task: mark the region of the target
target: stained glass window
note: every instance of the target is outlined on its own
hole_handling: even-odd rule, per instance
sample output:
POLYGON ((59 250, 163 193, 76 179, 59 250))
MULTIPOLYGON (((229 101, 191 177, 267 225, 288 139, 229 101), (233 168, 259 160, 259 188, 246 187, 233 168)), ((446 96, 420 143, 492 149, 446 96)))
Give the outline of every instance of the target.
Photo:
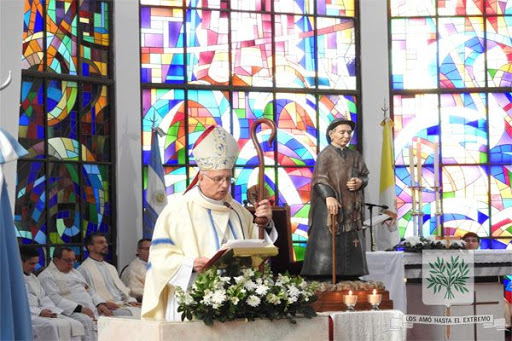
POLYGON ((433 1, 416 1, 390 0, 390 24, 392 93, 397 194, 400 234, 405 237, 420 233, 460 237, 469 231, 477 233, 481 238, 481 248, 512 249, 512 193, 510 175, 512 141, 511 116, 512 100, 511 85, 512 1, 433 1), (410 163, 411 157, 409 148, 414 138, 422 143, 421 162, 425 164, 422 175, 423 195, 421 229, 414 230, 415 212, 412 208, 410 163), (436 187, 435 175, 439 175, 440 199, 437 205, 435 197, 436 187), (434 170, 435 150, 439 151, 439 170, 434 170), (436 214, 441 216, 440 222, 436 221, 436 214))
POLYGON ((111 100, 112 84, 110 68, 112 5, 112 0, 25 0, 25 10, 23 39, 21 102, 19 120, 19 141, 29 151, 28 155, 18 162, 18 180, 16 188, 15 221, 18 236, 24 244, 31 244, 41 252, 41 267, 47 264, 56 246, 68 246, 74 249, 79 259, 83 258, 82 242, 85 235, 98 231, 105 232, 112 244, 111 254, 115 254, 115 229, 112 217, 112 184, 113 157, 111 141, 111 100))
MULTIPOLYGON (((243 203, 247 198, 247 188, 256 184, 258 176, 258 162, 256 150, 250 138, 251 125, 259 118, 273 119, 277 125, 277 138, 271 146, 266 143, 271 132, 264 124, 255 131, 263 153, 266 167, 264 176, 271 199, 279 206, 286 205, 290 207, 294 243, 297 259, 302 259, 308 231, 307 222, 312 173, 317 153, 327 145, 325 130, 333 118, 344 117, 360 123, 360 91, 357 86, 359 74, 357 55, 358 9, 354 0, 303 1, 291 0, 216 0, 212 1, 198 0, 175 1, 169 0, 140 0, 140 47, 141 57, 143 161, 145 175, 150 153, 151 127, 159 127, 166 133, 160 140, 168 196, 181 195, 196 173, 195 162, 190 152, 199 135, 210 125, 217 124, 231 132, 239 144, 240 152, 234 171, 236 181, 231 191, 235 199, 243 203)), ((360 144, 359 136, 355 134, 350 146, 357 149, 360 144)))

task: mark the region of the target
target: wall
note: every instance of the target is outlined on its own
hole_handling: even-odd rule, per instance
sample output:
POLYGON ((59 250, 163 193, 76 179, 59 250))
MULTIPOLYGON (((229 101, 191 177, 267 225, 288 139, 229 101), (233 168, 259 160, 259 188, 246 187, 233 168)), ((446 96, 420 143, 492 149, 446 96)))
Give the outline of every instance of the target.
MULTIPOLYGON (((12 74, 12 81, 8 87, 0 92, 0 127, 4 128, 16 139, 18 135, 18 126, 20 95, 22 39, 23 25, 23 1, 19 0, 0 0, 0 84, 3 84, 7 78, 9 69, 12 74)), ((5 177, 7 183, 9 196, 12 208, 14 213, 14 197, 16 178, 16 162, 10 162, 4 166, 5 177)))
POLYGON ((139 44, 139 20, 138 1, 114 0, 114 51, 115 56, 114 69, 116 84, 115 98, 116 154, 116 172, 114 176, 117 195, 117 243, 118 269, 120 270, 135 257, 137 240, 142 237, 142 207, 141 140, 140 80, 139 67, 140 63, 139 44))

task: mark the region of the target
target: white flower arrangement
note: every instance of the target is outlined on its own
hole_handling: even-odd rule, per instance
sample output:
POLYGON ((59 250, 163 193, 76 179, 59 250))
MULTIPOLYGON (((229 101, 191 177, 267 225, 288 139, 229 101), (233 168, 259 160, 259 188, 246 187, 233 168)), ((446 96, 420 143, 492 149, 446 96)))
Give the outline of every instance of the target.
POLYGON ((242 318, 252 321, 258 318, 266 318, 271 319, 288 318, 292 323, 296 322, 294 317, 300 315, 309 318, 317 315, 311 305, 317 298, 315 292, 319 284, 315 282, 308 283, 301 276, 294 277, 280 274, 275 278, 269 268, 265 267, 264 271, 260 272, 249 269, 242 270, 242 276, 228 277, 219 275, 218 269, 212 268, 198 275, 197 279, 187 293, 176 287, 176 293, 179 306, 177 311, 182 313, 182 320, 189 320, 196 319, 201 320, 208 325, 212 325, 216 319, 221 322, 242 318))
POLYGON ((406 252, 420 252, 427 249, 465 249, 465 242, 462 240, 450 240, 450 244, 447 248, 448 242, 444 239, 440 240, 436 239, 436 236, 418 237, 420 236, 413 236, 404 239, 401 243, 394 247, 395 250, 402 250, 406 252))

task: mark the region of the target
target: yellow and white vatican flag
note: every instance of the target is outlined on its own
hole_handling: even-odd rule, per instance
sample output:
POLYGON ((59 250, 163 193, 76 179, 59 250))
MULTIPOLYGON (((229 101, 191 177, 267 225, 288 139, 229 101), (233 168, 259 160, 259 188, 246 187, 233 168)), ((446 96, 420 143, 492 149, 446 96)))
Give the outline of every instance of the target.
POLYGON ((385 118, 381 123, 383 130, 383 134, 381 158, 380 188, 379 191, 379 204, 388 206, 389 208, 383 212, 393 217, 393 219, 384 222, 374 227, 374 232, 375 242, 377 250, 385 250, 393 247, 399 243, 400 239, 396 222, 396 201, 395 178, 394 158, 392 134, 393 122, 390 118, 385 118))

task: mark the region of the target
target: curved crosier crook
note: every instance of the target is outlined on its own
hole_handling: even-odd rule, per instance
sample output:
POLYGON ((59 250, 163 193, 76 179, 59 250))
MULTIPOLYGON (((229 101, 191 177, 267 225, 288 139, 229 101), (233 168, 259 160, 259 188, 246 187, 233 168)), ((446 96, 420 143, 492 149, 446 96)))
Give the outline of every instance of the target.
POLYGON ((11 75, 11 71, 9 71, 7 80, 1 85, 0 86, 0 91, 6 88, 11 83, 12 79, 11 75))
MULTIPOLYGON (((268 125, 272 131, 268 142, 269 148, 275 138, 276 132, 276 127, 275 122, 269 119, 265 118, 260 118, 254 122, 252 126, 250 131, 250 135, 252 142, 253 142, 257 152, 259 164, 258 166, 259 170, 259 174, 257 188, 257 202, 253 203, 254 206, 257 207, 257 203, 264 199, 264 167, 265 169, 264 161, 263 152, 261 147, 257 140, 256 131, 257 127, 264 123, 268 125)), ((263 239, 263 229, 268 222, 266 218, 262 217, 256 217, 255 221, 259 227, 259 238, 263 239)))

